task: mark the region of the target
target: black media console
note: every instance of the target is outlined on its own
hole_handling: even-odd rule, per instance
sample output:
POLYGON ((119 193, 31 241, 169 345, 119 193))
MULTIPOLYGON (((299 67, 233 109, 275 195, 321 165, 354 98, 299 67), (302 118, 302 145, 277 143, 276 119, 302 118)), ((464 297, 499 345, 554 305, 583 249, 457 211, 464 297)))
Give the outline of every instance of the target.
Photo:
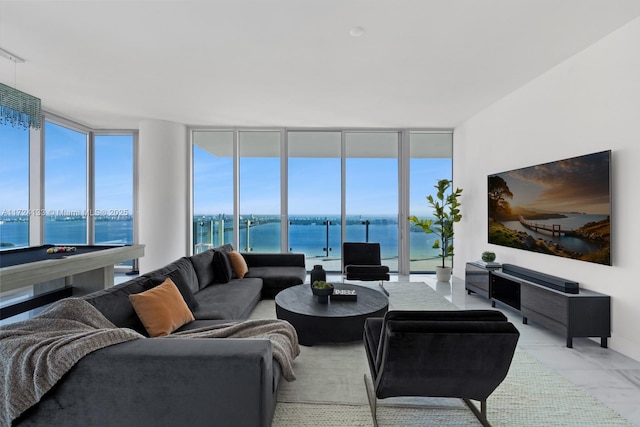
POLYGON ((490 298, 489 292, 490 280, 489 271, 500 269, 500 264, 497 264, 489 266, 481 262, 478 261, 474 262, 467 262, 465 269, 465 288, 469 294, 476 293, 486 298, 490 298))
POLYGON ((607 347, 607 339, 610 335, 610 296, 579 288, 579 283, 509 264, 503 264, 501 271, 494 270, 489 272, 490 279, 489 292, 493 307, 498 303, 506 305, 521 312, 524 325, 530 319, 550 329, 565 334, 567 342, 567 347, 572 347, 572 341, 574 337, 601 337, 601 347, 607 347))

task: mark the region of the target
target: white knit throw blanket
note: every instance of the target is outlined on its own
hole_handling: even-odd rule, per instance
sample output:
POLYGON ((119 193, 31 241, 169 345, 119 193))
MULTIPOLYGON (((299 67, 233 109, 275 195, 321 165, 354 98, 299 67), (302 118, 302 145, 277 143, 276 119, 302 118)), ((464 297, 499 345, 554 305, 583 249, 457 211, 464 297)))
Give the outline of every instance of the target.
POLYGON ((292 361, 300 354, 300 350, 297 333, 292 325, 286 321, 282 320, 268 319, 258 319, 232 323, 228 323, 203 327, 171 334, 162 338, 263 338, 271 340, 273 357, 280 365, 282 369, 282 374, 286 381, 291 381, 295 380, 295 376, 292 365, 292 361))
POLYGON ((57 302, 34 318, 0 327, 0 381, 2 381, 2 395, 0 399, 0 424, 8 426, 23 412, 37 403, 45 393, 49 390, 84 356, 96 350, 119 343, 145 337, 130 329, 118 328, 109 321, 94 307, 82 299, 68 298, 57 302))

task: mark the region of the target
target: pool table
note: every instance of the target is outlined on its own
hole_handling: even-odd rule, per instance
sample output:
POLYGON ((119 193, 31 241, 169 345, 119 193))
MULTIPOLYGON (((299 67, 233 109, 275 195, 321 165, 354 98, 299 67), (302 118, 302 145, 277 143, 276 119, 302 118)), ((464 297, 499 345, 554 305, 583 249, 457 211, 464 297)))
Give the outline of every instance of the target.
POLYGON ((62 285, 73 286, 73 295, 80 295, 113 286, 114 282, 114 265, 129 260, 142 257, 144 253, 144 245, 109 246, 105 245, 73 245, 77 251, 71 252, 47 254, 47 250, 55 245, 41 245, 0 251, 0 293, 38 284, 42 288, 50 288, 62 285))

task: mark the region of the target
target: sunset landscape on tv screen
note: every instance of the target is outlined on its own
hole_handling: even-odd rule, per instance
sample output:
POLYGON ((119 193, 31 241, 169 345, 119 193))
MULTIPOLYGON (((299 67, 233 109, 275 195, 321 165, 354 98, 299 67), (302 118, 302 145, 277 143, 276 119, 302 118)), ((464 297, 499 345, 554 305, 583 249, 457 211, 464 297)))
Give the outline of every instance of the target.
POLYGON ((490 175, 488 179, 488 241, 493 244, 606 265, 611 265, 610 247, 611 189, 610 183, 611 171, 611 150, 590 154, 490 175))

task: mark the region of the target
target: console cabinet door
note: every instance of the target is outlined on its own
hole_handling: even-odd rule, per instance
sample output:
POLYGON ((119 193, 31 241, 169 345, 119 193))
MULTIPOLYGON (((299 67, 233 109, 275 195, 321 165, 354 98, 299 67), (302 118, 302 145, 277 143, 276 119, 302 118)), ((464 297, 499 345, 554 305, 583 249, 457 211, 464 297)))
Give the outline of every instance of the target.
POLYGON ((465 270, 465 288, 469 291, 475 292, 483 297, 488 298, 490 293, 489 288, 489 283, 490 279, 489 270, 467 262, 465 270))
POLYGON ((569 334, 573 337, 591 337, 598 336, 602 338, 610 336, 610 297, 601 295, 590 295, 586 291, 582 291, 582 297, 569 297, 570 308, 569 319, 569 334))
POLYGON ((561 293, 534 285, 523 283, 521 285, 521 312, 523 317, 531 319, 550 329, 555 330, 565 335, 567 334, 569 321, 569 309, 568 298, 561 293))

